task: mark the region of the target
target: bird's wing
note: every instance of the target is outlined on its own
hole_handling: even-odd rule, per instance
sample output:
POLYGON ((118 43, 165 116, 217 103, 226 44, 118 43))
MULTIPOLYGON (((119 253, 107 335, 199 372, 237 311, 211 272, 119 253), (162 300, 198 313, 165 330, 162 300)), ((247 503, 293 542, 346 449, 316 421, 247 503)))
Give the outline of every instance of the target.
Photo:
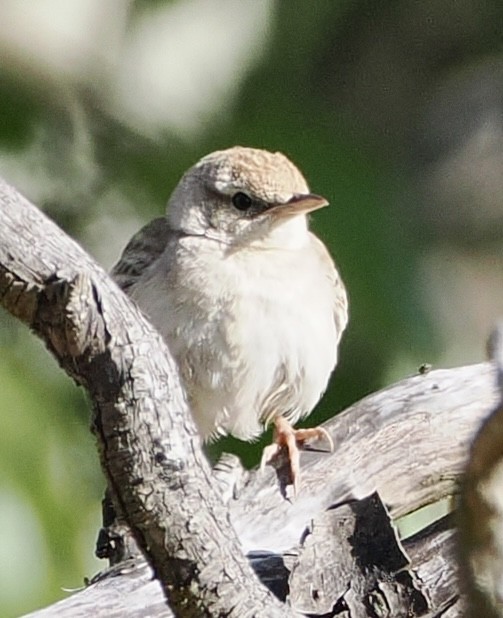
POLYGON ((111 275, 118 285, 127 293, 129 289, 137 282, 149 267, 161 256, 165 249, 168 241, 173 232, 170 228, 165 217, 161 217, 155 219, 145 226, 133 236, 125 248, 119 260, 111 271, 111 275))
POLYGON ((310 232, 313 247, 317 254, 322 264, 322 268, 327 272, 327 275, 333 287, 333 314, 337 335, 337 343, 339 342, 343 332, 347 325, 348 321, 348 300, 345 286, 342 280, 330 254, 321 240, 310 232))

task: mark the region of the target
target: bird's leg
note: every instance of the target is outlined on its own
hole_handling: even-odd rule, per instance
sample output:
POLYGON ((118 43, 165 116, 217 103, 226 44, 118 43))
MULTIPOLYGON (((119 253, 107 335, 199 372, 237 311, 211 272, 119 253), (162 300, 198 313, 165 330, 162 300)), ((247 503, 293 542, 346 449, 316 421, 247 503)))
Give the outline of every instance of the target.
POLYGON ((290 474, 295 494, 297 494, 300 484, 300 459, 299 446, 302 447, 307 440, 314 439, 324 439, 328 442, 331 453, 334 449, 333 441, 330 435, 324 428, 320 427, 301 429, 294 429, 287 419, 281 416, 277 416, 274 421, 273 443, 264 448, 261 460, 260 469, 263 470, 266 464, 276 457, 282 448, 286 449, 290 467, 290 474))

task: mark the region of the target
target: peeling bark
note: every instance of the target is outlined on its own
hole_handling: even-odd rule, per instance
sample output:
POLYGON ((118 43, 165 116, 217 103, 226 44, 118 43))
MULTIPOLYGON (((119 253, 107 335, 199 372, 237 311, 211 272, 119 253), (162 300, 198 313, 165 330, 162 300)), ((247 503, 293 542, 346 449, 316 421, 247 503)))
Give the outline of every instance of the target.
POLYGON ((465 585, 470 594, 468 617, 503 618, 503 366, 503 322, 494 331, 489 342, 489 352, 494 364, 499 388, 499 397, 492 412, 482 425, 473 442, 464 480, 460 508, 460 535, 462 542, 460 547, 465 585))
POLYGON ((101 462, 119 512, 123 514, 133 531, 137 542, 153 566, 175 615, 192 616, 291 616, 292 612, 259 583, 243 554, 229 520, 227 509, 215 487, 209 466, 202 453, 198 436, 185 402, 173 361, 162 339, 131 302, 81 248, 16 191, 4 183, 0 183, 0 301, 5 308, 28 325, 46 344, 66 372, 88 391, 93 405, 93 430, 97 439, 101 462))
POLYGON ((91 581, 83 591, 32 616, 214 616, 427 616, 461 617, 464 603, 457 580, 457 563, 452 519, 448 518, 401 542, 396 536, 392 520, 446 496, 456 495, 473 435, 499 401, 495 367, 489 363, 413 376, 356 404, 325 425, 337 445, 334 454, 312 451, 302 453, 302 486, 295 501, 283 495, 285 468, 268 468, 264 474, 244 471, 234 457, 226 458, 213 472, 206 462, 178 380, 174 364, 162 339, 101 269, 78 246, 12 188, 0 182, 0 303, 41 337, 62 366, 90 395, 94 409, 93 424, 102 464, 117 507, 132 530, 151 567, 140 558, 118 564, 91 581))

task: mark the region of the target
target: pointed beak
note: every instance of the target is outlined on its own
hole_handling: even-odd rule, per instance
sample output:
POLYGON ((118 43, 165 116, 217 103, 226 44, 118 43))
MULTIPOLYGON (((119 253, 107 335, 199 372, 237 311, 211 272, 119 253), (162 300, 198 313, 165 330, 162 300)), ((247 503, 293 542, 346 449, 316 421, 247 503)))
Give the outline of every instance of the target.
POLYGON ((305 214, 328 205, 328 201, 324 197, 314 194, 308 193, 310 194, 295 194, 291 199, 284 203, 275 205, 271 208, 279 217, 301 214, 305 214))

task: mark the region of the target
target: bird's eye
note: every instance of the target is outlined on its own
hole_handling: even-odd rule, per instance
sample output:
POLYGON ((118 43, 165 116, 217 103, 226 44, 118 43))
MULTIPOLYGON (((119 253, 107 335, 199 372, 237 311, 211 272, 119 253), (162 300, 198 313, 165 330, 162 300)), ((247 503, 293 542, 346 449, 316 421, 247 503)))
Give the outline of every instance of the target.
POLYGON ((249 209, 252 205, 252 199, 246 194, 242 192, 236 192, 232 197, 232 203, 234 207, 241 211, 245 211, 249 209))

